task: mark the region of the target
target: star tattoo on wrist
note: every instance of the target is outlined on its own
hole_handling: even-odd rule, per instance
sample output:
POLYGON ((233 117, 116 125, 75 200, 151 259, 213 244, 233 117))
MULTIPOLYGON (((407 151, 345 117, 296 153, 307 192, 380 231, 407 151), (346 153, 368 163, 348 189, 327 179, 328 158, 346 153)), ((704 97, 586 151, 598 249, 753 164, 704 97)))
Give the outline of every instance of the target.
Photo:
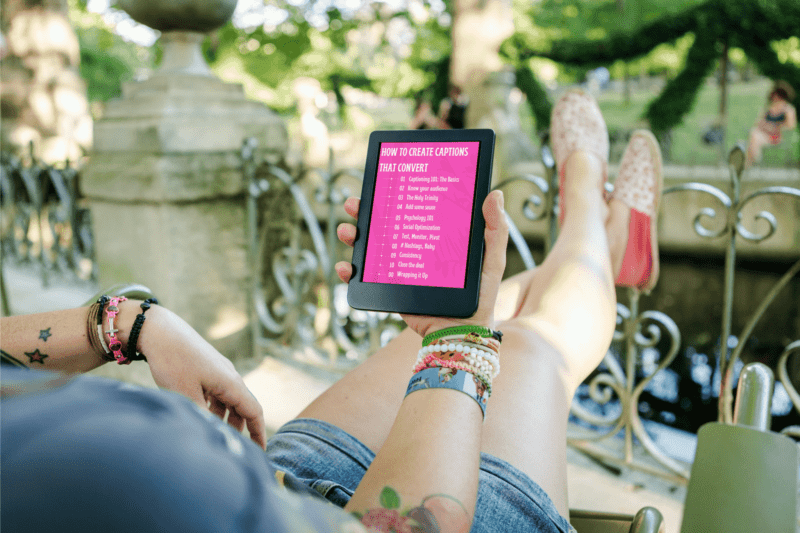
POLYGON ((40 330, 39 336, 39 340, 40 339, 46 342, 48 338, 53 335, 50 332, 51 328, 46 328, 48 329, 40 330))

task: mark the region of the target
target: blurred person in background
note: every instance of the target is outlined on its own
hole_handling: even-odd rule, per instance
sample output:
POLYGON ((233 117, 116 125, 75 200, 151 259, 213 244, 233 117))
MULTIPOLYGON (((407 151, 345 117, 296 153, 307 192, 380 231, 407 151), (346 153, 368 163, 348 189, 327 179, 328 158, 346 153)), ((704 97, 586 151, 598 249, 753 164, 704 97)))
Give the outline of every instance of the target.
POLYGON ((791 85, 783 81, 776 81, 768 96, 766 107, 757 120, 754 126, 750 131, 747 150, 746 167, 750 167, 761 160, 763 147, 767 145, 777 145, 781 143, 783 131, 795 128, 797 124, 796 110, 790 102, 794 101, 795 92, 791 85))

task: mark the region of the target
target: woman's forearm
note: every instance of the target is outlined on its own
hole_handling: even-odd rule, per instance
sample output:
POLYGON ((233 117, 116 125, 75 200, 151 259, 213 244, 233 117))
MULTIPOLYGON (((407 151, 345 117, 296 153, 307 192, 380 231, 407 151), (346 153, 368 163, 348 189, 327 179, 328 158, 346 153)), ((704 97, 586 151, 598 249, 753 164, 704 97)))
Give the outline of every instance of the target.
POLYGON ((481 436, 483 419, 481 410, 475 400, 457 390, 431 389, 414 392, 405 398, 390 433, 345 510, 355 513, 366 526, 387 523, 380 520, 396 520, 400 523, 414 519, 425 533, 466 533, 470 530, 477 495, 481 436))
MULTIPOLYGON (((0 347, 6 356, 30 368, 73 373, 86 372, 102 365, 106 362, 90 344, 87 322, 89 307, 18 316, 0 318, 0 347)), ((125 349, 130 331, 136 316, 139 311, 138 302, 127 301, 119 304, 120 311, 115 320, 116 335, 125 349)))

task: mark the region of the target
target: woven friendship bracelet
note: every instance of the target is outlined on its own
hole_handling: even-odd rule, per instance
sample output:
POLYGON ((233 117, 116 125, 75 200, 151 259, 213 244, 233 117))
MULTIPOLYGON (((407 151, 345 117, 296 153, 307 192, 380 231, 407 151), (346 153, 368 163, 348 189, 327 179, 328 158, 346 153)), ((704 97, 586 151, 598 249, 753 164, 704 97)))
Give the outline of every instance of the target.
POLYGON ((494 337, 498 342, 502 342, 502 332, 493 330, 485 326, 469 325, 465 325, 461 326, 456 326, 436 331, 424 337, 422 345, 426 346, 435 340, 448 336, 461 335, 465 335, 472 333, 479 335, 481 337, 494 337))
POLYGON ((488 393, 483 383, 472 374, 463 370, 448 368, 429 368, 413 375, 407 389, 406 396, 416 391, 428 389, 450 389, 459 391, 469 396, 476 401, 481 409, 484 419, 488 393))
POLYGON ((116 334, 119 330, 114 328, 114 320, 119 312, 118 304, 128 299, 123 296, 117 296, 109 299, 108 304, 105 311, 106 321, 108 329, 104 331, 108 341, 108 346, 118 364, 129 364, 130 360, 122 353, 122 344, 119 340, 116 334))
POLYGON ((133 325, 129 336, 127 353, 126 354, 127 359, 132 361, 137 360, 142 360, 146 361, 146 356, 136 350, 139 335, 145 319, 145 313, 151 306, 151 304, 159 304, 156 298, 148 298, 140 305, 142 312, 137 315, 133 325))

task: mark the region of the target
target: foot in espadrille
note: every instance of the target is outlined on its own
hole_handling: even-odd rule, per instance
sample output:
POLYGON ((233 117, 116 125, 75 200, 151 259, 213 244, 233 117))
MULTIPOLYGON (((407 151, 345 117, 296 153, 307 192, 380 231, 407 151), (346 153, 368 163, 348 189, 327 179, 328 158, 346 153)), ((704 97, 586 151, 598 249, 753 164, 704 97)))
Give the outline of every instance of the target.
POLYGON ((661 155, 658 143, 653 134, 645 130, 638 130, 633 133, 622 158, 610 202, 621 202, 630 212, 630 217, 627 227, 627 242, 620 269, 616 277, 616 286, 635 287, 647 293, 656 285, 659 273, 659 259, 657 229, 657 213, 663 184, 661 155))
POLYGON ((560 193, 561 204, 559 214, 559 224, 563 225, 566 208, 564 204, 565 179, 564 164, 571 154, 577 151, 585 151, 596 155, 603 163, 604 182, 607 177, 607 167, 609 148, 609 140, 607 128, 597 103, 588 93, 578 89, 572 89, 564 94, 555 105, 552 112, 550 131, 550 140, 553 153, 559 173, 560 193))

